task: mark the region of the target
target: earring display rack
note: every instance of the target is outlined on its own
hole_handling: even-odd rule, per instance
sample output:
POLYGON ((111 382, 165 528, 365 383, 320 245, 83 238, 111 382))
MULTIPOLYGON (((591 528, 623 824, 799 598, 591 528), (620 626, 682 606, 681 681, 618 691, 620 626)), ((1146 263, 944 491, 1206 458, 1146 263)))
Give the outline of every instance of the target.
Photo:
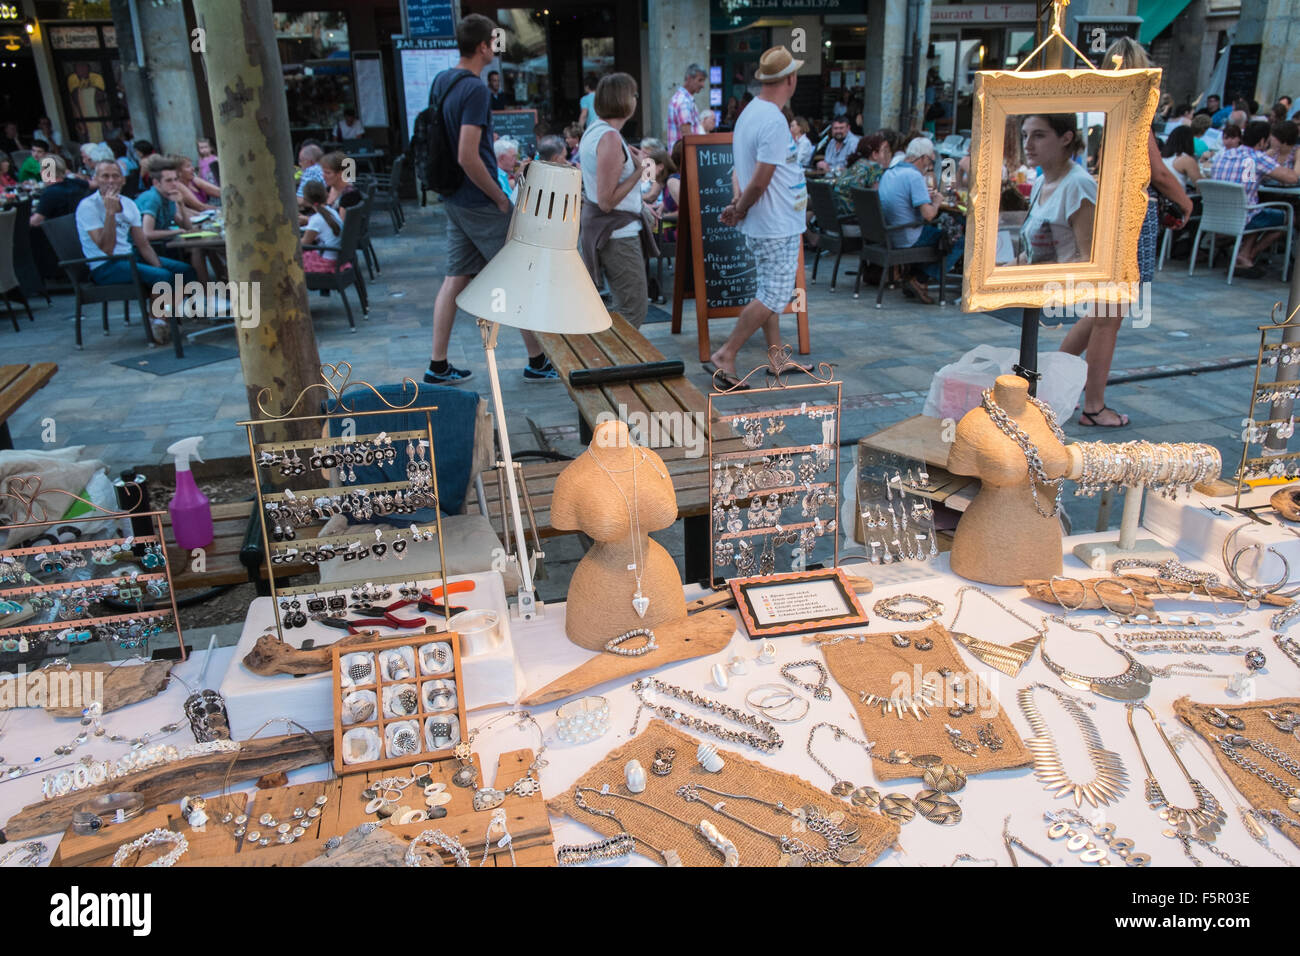
POLYGON ((268 409, 269 387, 259 393, 256 404, 265 417, 237 423, 245 428, 255 475, 263 468, 275 473, 283 483, 302 480, 304 487, 271 492, 257 481, 257 504, 267 562, 267 573, 277 636, 283 641, 286 628, 307 622, 307 614, 291 607, 301 595, 318 598, 323 607, 314 616, 344 617, 355 602, 348 599, 379 584, 430 578, 428 570, 386 575, 364 573, 390 567, 406 558, 408 543, 436 541, 441 579, 448 575, 443 540, 432 419, 436 407, 414 407, 419 395, 418 385, 408 378, 402 381, 404 395, 409 385, 413 398, 404 405, 394 405, 367 381, 351 381, 349 363, 321 365, 321 382, 305 387, 285 412, 277 414, 268 409), (352 565, 358 573, 315 585, 284 587, 275 580, 278 566, 302 560, 319 566, 336 561, 352 565), (340 515, 365 521, 427 509, 434 509, 433 522, 412 522, 407 529, 395 526, 317 536, 327 522, 340 515), (374 416, 404 413, 424 417, 423 429, 362 433, 361 425, 374 416), (299 421, 319 424, 322 437, 287 441, 258 441, 264 430, 299 421), (397 466, 406 457, 407 481, 356 482, 355 467, 397 466), (335 411, 295 416, 304 399, 319 390, 325 393, 335 411), (357 388, 370 390, 385 407, 356 411, 344 393, 357 388), (332 423, 339 423, 341 435, 332 435, 332 423))
POLYGON ((812 564, 819 537, 830 536, 830 566, 838 565, 839 439, 842 386, 824 362, 815 371, 792 362, 790 348, 773 348, 768 361, 728 388, 717 388, 709 394, 710 518, 710 585, 716 588, 729 579, 776 573, 780 548, 790 545, 788 570, 802 571, 812 564), (715 452, 715 444, 726 440, 731 448, 737 435, 748 450, 715 452), (774 382, 764 387, 748 386, 749 379, 769 374, 774 382))
MULTIPOLYGON (((73 649, 95 641, 139 654, 153 636, 174 629, 182 661, 187 656, 165 550, 162 511, 123 512, 106 509, 63 489, 44 489, 38 475, 10 479, 0 497, 13 503, 16 516, 25 519, 0 526, 5 541, 15 529, 51 529, 58 526, 111 519, 145 518, 152 524, 152 535, 82 539, 68 543, 0 549, 0 614, 28 621, 34 615, 48 619, 0 627, 0 653, 28 654, 39 644, 42 657, 69 655, 73 649), (50 496, 65 506, 50 519, 50 496), (73 506, 88 509, 66 520, 63 515, 73 506), (138 563, 142 568, 118 568, 119 561, 138 563), (129 608, 124 613, 106 603, 111 601, 129 608), (165 599, 164 606, 146 606, 165 599)), ((135 483, 126 484, 140 500, 144 494, 135 483)))
POLYGON ((1251 455, 1251 446, 1260 446, 1262 452, 1266 451, 1263 446, 1271 438, 1289 440, 1295 430, 1294 414, 1285 419, 1268 418, 1257 420, 1256 409, 1261 403, 1271 408, 1273 401, 1300 399, 1300 381, 1281 380, 1270 382, 1261 380, 1265 369, 1300 365, 1300 342, 1268 341, 1271 335, 1296 328, 1296 314, 1278 322, 1276 305, 1272 324, 1259 326, 1260 339, 1249 411, 1242 423, 1241 437, 1243 448, 1236 479, 1236 507, 1241 508, 1241 497, 1248 481, 1255 478, 1290 478, 1300 471, 1300 452, 1251 455))
POLYGON ((925 562, 939 555, 935 530, 933 503, 923 493, 934 489, 924 463, 892 453, 870 449, 859 444, 857 479, 857 537, 868 550, 868 558, 874 565, 910 561, 925 562))

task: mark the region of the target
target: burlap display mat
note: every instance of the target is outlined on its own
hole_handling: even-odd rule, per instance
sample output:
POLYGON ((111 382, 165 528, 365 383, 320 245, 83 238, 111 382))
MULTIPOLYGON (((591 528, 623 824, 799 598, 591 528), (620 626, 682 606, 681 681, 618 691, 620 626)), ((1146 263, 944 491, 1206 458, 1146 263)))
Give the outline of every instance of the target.
MULTIPOLYGON (((676 794, 677 788, 692 782, 733 794, 744 794, 795 807, 811 804, 827 812, 841 810, 860 827, 861 858, 854 865, 867 865, 897 843, 900 826, 881 814, 852 806, 800 778, 773 770, 734 752, 718 750, 726 764, 719 774, 705 771, 695 757, 701 741, 656 718, 642 734, 612 752, 586 772, 575 785, 600 789, 608 784, 611 792, 632 797, 626 786, 624 767, 629 760, 636 758, 647 771, 647 787, 635 798, 670 813, 679 823, 655 810, 622 799, 585 794, 589 806, 612 810, 632 835, 660 850, 675 849, 685 866, 722 866, 722 857, 698 832, 698 823, 705 818, 737 846, 741 866, 777 866, 781 853, 778 843, 718 814, 703 802, 687 802, 676 794), (659 777, 649 771, 657 748, 676 748, 674 767, 669 776, 659 777)), ((794 835, 792 818, 754 801, 722 798, 705 794, 710 803, 724 800, 726 812, 777 836, 794 835)), ((553 815, 567 815, 609 837, 620 830, 613 820, 592 814, 575 806, 572 787, 566 794, 549 800, 547 806, 553 815)), ((638 841, 636 851, 661 864, 662 859, 638 841)), ((825 845, 817 834, 805 834, 808 844, 818 849, 825 845)))
MULTIPOLYGON (((1221 705, 1197 703, 1184 696, 1174 702, 1176 715, 1206 741, 1212 751, 1220 769, 1255 809, 1277 810, 1294 819, 1297 815, 1287 807, 1285 799, 1258 777, 1239 768, 1227 758, 1213 740, 1212 735, 1239 734, 1269 743, 1296 760, 1300 760, 1300 743, 1292 734, 1279 732, 1263 713, 1269 710, 1276 712, 1285 709, 1300 711, 1300 698, 1281 698, 1238 705, 1221 705), (1213 727, 1202 716, 1216 707, 1227 713, 1240 717, 1246 726, 1242 731, 1213 727)), ((1300 786, 1300 781, 1253 749, 1242 750, 1243 755, 1289 784, 1300 786)), ((1292 843, 1300 847, 1300 828, 1283 825, 1279 828, 1292 843)), ((1230 796, 1225 794, 1222 799, 1226 807, 1230 801, 1230 796)))
MULTIPOLYGON (((868 739, 875 743, 874 754, 886 755, 897 748, 915 755, 934 754, 970 775, 1031 765, 1032 757, 988 685, 961 660, 947 631, 935 621, 920 629, 867 634, 864 642, 852 638, 833 644, 820 642, 833 640, 834 635, 815 635, 805 639, 819 645, 833 678, 852 703, 868 739), (936 672, 943 666, 967 680, 969 697, 981 707, 976 713, 956 718, 949 716, 946 707, 930 708, 930 716, 918 721, 911 716, 883 715, 879 706, 869 706, 858 698, 862 691, 887 696, 904 674, 908 691, 915 686, 918 665, 922 676, 931 675, 937 688, 944 686, 936 672), (959 752, 952 744, 944 725, 948 723, 973 742, 978 742, 977 729, 991 721, 995 734, 1004 741, 1000 750, 992 751, 981 745, 973 756, 959 752), (896 647, 890 638, 898 632, 913 641, 907 648, 896 647), (935 644, 931 650, 918 652, 914 642, 926 636, 935 644)), ((873 772, 878 781, 921 778, 922 770, 913 766, 888 763, 872 755, 873 772)))

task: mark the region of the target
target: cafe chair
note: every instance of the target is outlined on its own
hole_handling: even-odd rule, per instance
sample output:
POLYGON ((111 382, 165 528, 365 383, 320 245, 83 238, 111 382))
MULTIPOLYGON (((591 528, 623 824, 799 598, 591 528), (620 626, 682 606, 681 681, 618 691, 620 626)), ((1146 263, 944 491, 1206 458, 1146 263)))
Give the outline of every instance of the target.
POLYGON ((1291 259, 1292 234, 1294 223, 1294 211, 1289 203, 1282 201, 1247 204, 1244 184, 1208 179, 1201 179, 1195 184, 1202 201, 1201 221, 1193 241, 1188 272, 1189 276, 1193 274, 1203 235, 1210 237, 1208 267, 1213 268, 1216 236, 1233 236, 1234 240, 1227 273, 1227 284, 1231 284, 1235 270, 1236 258, 1243 236, 1253 233, 1285 231, 1285 250, 1282 269, 1282 281, 1286 282, 1291 259), (1281 225, 1259 228, 1247 228, 1247 222, 1256 211, 1267 208, 1277 208, 1283 210, 1284 220, 1281 225))
MULTIPOLYGON (((901 265, 939 263, 939 305, 945 304, 945 271, 943 267, 944 253, 936 246, 914 247, 896 247, 886 226, 883 211, 877 190, 856 190, 851 191, 862 238, 862 245, 859 251, 860 263, 854 289, 854 299, 858 298, 863 270, 866 265, 877 263, 881 268, 876 304, 877 309, 881 308, 886 279, 893 266, 901 265)), ((919 222, 899 225, 923 225, 919 222)))
POLYGON ((814 260, 811 282, 816 281, 820 258, 823 253, 836 255, 829 290, 834 293, 843 253, 857 251, 862 246, 862 236, 860 226, 849 217, 840 218, 832 186, 828 181, 811 179, 807 183, 810 206, 815 218, 814 231, 819 238, 814 260))
POLYGON ((135 199, 140 192, 141 180, 141 170, 137 168, 131 171, 125 178, 121 193, 128 198, 135 199))
POLYGON ((361 221, 360 234, 358 240, 358 248, 364 257, 369 278, 373 281, 377 273, 382 275, 382 270, 370 234, 370 220, 373 203, 371 197, 365 196, 361 203, 345 211, 345 217, 355 215, 359 217, 361 221))
POLYGON ((400 196, 401 179, 404 171, 405 157, 403 153, 395 159, 389 174, 372 174, 366 177, 368 187, 368 197, 372 200, 375 209, 387 211, 392 219, 395 233, 399 233, 405 221, 404 213, 401 207, 400 196))
MULTIPOLYGON (((340 247, 331 272, 305 272, 306 286, 309 291, 338 291, 343 301, 351 332, 356 332, 355 322, 346 291, 348 287, 355 286, 364 316, 369 317, 368 299, 363 278, 357 260, 357 251, 361 233, 363 217, 348 213, 343 218, 340 247)), ((317 244, 302 244, 303 251, 312 249, 326 251, 324 247, 317 244)))
MULTIPOLYGON (((17 288, 21 292, 20 284, 14 269, 14 229, 19 210, 11 208, 0 213, 0 292, 4 297, 7 312, 15 331, 20 331, 20 325, 9 298, 9 292, 17 288)), ((21 297, 29 320, 34 321, 25 292, 21 297)))
MULTIPOLYGON (((103 334, 109 335, 108 305, 112 302, 123 302, 124 322, 129 323, 129 302, 138 302, 147 341, 152 346, 158 344, 152 333, 149 309, 149 292, 137 269, 134 256, 130 254, 102 257, 91 260, 83 258, 74 213, 45 221, 41 225, 74 291, 75 299, 75 326, 76 348, 83 348, 81 325, 84 304, 102 303, 103 334), (91 277, 91 261, 97 266, 116 261, 127 261, 131 263, 132 282, 107 285, 96 284, 91 277)), ((177 317, 173 314, 168 318, 173 348, 178 358, 184 355, 177 317)))

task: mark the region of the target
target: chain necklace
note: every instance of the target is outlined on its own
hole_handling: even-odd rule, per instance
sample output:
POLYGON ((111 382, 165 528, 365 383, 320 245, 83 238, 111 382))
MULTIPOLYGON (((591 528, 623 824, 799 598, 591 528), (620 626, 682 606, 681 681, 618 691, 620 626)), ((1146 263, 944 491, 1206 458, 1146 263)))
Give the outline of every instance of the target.
POLYGON ((1010 832, 1009 828, 1010 814, 1004 818, 1003 841, 1013 867, 1019 867, 1019 863, 1013 848, 1017 847, 1025 853, 1039 861, 1045 866, 1050 867, 1054 864, 1047 858, 1028 847, 1021 839, 1010 832))
MULTIPOLYGON (((982 405, 994 425, 1005 435, 1016 443, 1025 455, 1029 470, 1029 485, 1035 510, 1044 518, 1055 518, 1059 515, 1064 477, 1053 480, 1048 478, 1039 452, 1032 439, 993 398, 993 389, 989 387, 983 391, 982 405), (1039 502, 1039 483, 1054 493, 1054 503, 1051 512, 1044 511, 1039 502)), ((1043 402, 1032 396, 1027 396, 1029 402, 1038 408, 1057 440, 1064 445, 1065 437, 1051 408, 1043 402)))
POLYGON ((1127 722, 1146 771, 1145 798, 1150 808, 1158 811, 1158 816, 1169 823, 1175 829, 1166 833, 1188 833, 1194 830, 1198 841, 1213 841, 1226 820, 1227 816, 1220 803, 1206 787, 1190 775, 1150 707, 1144 703, 1130 703, 1127 708, 1127 722), (1185 809, 1171 805, 1159 784, 1145 756, 1132 716, 1139 707, 1146 712, 1186 780, 1197 801, 1195 808, 1185 809))
MULTIPOLYGON (((607 786, 600 791, 590 788, 578 787, 575 791, 575 804, 590 813, 610 818, 627 834, 626 826, 610 811, 601 810, 585 803, 582 793, 591 793, 623 800, 645 808, 653 810, 686 827, 699 835, 712 847, 723 854, 723 867, 739 867, 739 855, 734 843, 721 834, 713 824, 703 818, 697 827, 650 803, 610 790, 607 786)), ((683 867, 676 849, 660 850, 641 838, 628 834, 636 842, 640 842, 663 858, 665 865, 671 867, 683 867)))
POLYGON ((973 585, 967 585, 958 589, 956 609, 948 629, 953 637, 981 662, 996 669, 1014 679, 1028 661, 1046 633, 1046 622, 1036 626, 1021 616, 983 589, 973 585), (1037 635, 1008 646, 978 639, 970 635, 955 630, 962 610, 965 594, 972 591, 983 597, 1033 631, 1037 635))
POLYGON ((1300 779, 1300 764, 1288 755, 1272 745, 1262 741, 1238 735, 1213 735, 1213 739, 1223 754, 1241 769, 1263 781, 1285 798, 1289 809, 1300 813, 1300 789, 1290 784, 1240 751, 1249 747, 1293 776, 1300 779))
POLYGON ((862 848, 855 845, 860 837, 860 831, 855 824, 844 825, 835 823, 820 809, 810 804, 793 811, 780 802, 772 802, 748 795, 727 793, 699 784, 692 783, 681 787, 675 792, 687 802, 703 802, 711 806, 715 812, 728 819, 778 843, 783 854, 788 854, 794 864, 831 862, 848 863, 856 862, 863 854, 862 848), (827 843, 824 850, 815 849, 798 837, 772 834, 726 811, 724 800, 710 805, 701 792, 725 798, 750 801, 769 807, 777 814, 786 814, 801 821, 806 830, 818 834, 827 843))
POLYGON ((594 788, 578 786, 574 792, 574 802, 577 807, 593 815, 609 819, 619 827, 620 833, 615 837, 623 837, 636 843, 640 843, 662 858, 666 866, 679 868, 682 864, 675 849, 662 850, 654 846, 647 841, 630 833, 625 825, 612 810, 603 810, 587 804, 584 794, 589 793, 628 800, 641 806, 656 810, 674 820, 678 819, 653 805, 624 796, 608 789, 598 790, 594 788))
POLYGON ((1136 558, 1123 558, 1112 562, 1111 571, 1118 573, 1133 568, 1153 569, 1157 571, 1157 577, 1194 586, 1204 586, 1211 587, 1221 584, 1217 573, 1197 571, 1172 558, 1162 562, 1136 558))
POLYGON ((491 719, 481 726, 470 730, 466 737, 456 745, 452 753, 462 764, 453 777, 453 784, 467 788, 477 783, 477 772, 472 762, 472 745, 481 732, 496 723, 510 717, 518 718, 516 726, 519 730, 530 724, 538 733, 539 745, 533 760, 520 778, 504 790, 488 787, 477 788, 472 800, 475 811, 492 810, 501 805, 509 794, 526 798, 541 792, 541 785, 535 774, 549 763, 542 757, 548 745, 540 725, 527 711, 509 711, 491 719))
POLYGON ((636 736, 642 710, 649 710, 665 720, 731 743, 745 744, 769 754, 783 746, 782 738, 774 725, 738 709, 689 690, 682 689, 653 677, 645 677, 634 682, 631 687, 639 702, 630 734, 636 736), (653 696, 656 692, 712 712, 757 732, 737 731, 683 713, 680 709, 653 702, 653 696))
POLYGON ((1180 843, 1186 856, 1198 867, 1203 867, 1205 863, 1196 857, 1191 848, 1191 844, 1195 843, 1226 862, 1236 867, 1244 867, 1245 865, 1210 842, 1198 836, 1177 830, 1164 830, 1164 835, 1177 839, 1180 843))
POLYGON ((812 749, 813 739, 817 731, 823 727, 832 730, 836 741, 846 738, 864 749, 870 758, 874 743, 864 739, 859 739, 836 725, 826 722, 821 722, 811 727, 806 747, 807 754, 818 766, 832 778, 833 784, 830 790, 831 794, 838 797, 845 797, 851 794, 857 788, 852 782, 838 777, 833 771, 814 754, 812 749))
POLYGON ((1117 802, 1128 790, 1128 775, 1118 754, 1103 747, 1098 729, 1084 708, 1095 709, 1095 703, 1082 700, 1044 684, 1036 683, 1019 690, 1018 702, 1035 736, 1024 740, 1034 759, 1035 776, 1056 799, 1072 795, 1077 808, 1085 798, 1094 807, 1117 802), (1034 694, 1039 688, 1053 695, 1074 722, 1083 738, 1094 773, 1093 780, 1085 784, 1076 783, 1067 775, 1051 730, 1034 701, 1034 694))
POLYGON ((642 455, 630 469, 632 476, 632 496, 630 501, 612 472, 596 455, 593 446, 588 446, 588 453, 606 475, 619 493, 628 511, 630 526, 633 542, 632 556, 634 562, 631 566, 635 581, 635 590, 631 603, 639 618, 644 618, 649 604, 649 599, 642 594, 642 581, 644 570, 644 556, 639 518, 637 480, 637 473, 641 464, 648 459, 644 448, 636 448, 642 455))
POLYGON ((1048 618, 1044 618, 1044 639, 1040 646, 1040 657, 1045 665, 1066 684, 1076 689, 1088 691, 1108 699, 1123 701, 1139 701, 1145 698, 1150 690, 1152 675, 1149 670, 1124 649, 1112 646, 1101 633, 1077 626, 1060 617, 1053 616, 1049 619, 1079 633, 1092 634, 1107 647, 1119 654, 1128 662, 1128 667, 1120 674, 1103 677, 1094 677, 1075 673, 1066 669, 1051 659, 1047 652, 1046 629, 1048 618))
MULTIPOLYGON (((1217 761, 1210 761, 1209 765, 1212 771, 1236 806, 1240 820, 1250 836, 1267 852, 1285 866, 1292 867, 1294 864, 1270 845, 1267 832, 1260 820, 1261 818, 1277 825, 1270 817, 1270 812, 1282 816, 1281 812, 1267 809, 1258 810, 1242 802, 1235 789, 1221 770, 1217 761)), ((1183 740, 1200 738, 1197 734, 1180 733, 1173 738, 1175 747, 1180 747, 1183 740)))

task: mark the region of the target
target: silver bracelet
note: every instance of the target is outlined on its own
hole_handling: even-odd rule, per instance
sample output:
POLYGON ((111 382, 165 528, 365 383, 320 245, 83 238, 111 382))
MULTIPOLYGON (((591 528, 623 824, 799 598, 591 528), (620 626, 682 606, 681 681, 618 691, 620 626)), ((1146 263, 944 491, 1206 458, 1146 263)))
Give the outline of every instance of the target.
POLYGON ((428 844, 436 846, 446 851, 452 855, 457 867, 466 867, 470 866, 468 853, 460 842, 454 837, 449 836, 441 830, 429 829, 423 831, 411 841, 404 859, 405 865, 409 867, 420 867, 420 854, 416 851, 421 844, 428 844))
POLYGON ((84 804, 73 813, 72 826, 75 833, 82 835, 92 834, 112 824, 125 822, 141 814, 144 809, 144 800, 142 794, 135 792, 118 792, 97 797, 84 804))
POLYGON ((647 628, 634 628, 608 641, 604 646, 605 650, 611 653, 628 657, 639 657, 658 649, 653 631, 647 628), (646 643, 634 648, 625 648, 620 646, 638 637, 645 637, 646 643))
POLYGON ((163 843, 174 843, 173 848, 164 855, 145 865, 147 867, 172 867, 188 849, 188 842, 184 835, 170 830, 159 828, 151 831, 134 841, 123 845, 115 852, 111 867, 118 868, 122 867, 126 859, 133 854, 151 846, 163 843))

